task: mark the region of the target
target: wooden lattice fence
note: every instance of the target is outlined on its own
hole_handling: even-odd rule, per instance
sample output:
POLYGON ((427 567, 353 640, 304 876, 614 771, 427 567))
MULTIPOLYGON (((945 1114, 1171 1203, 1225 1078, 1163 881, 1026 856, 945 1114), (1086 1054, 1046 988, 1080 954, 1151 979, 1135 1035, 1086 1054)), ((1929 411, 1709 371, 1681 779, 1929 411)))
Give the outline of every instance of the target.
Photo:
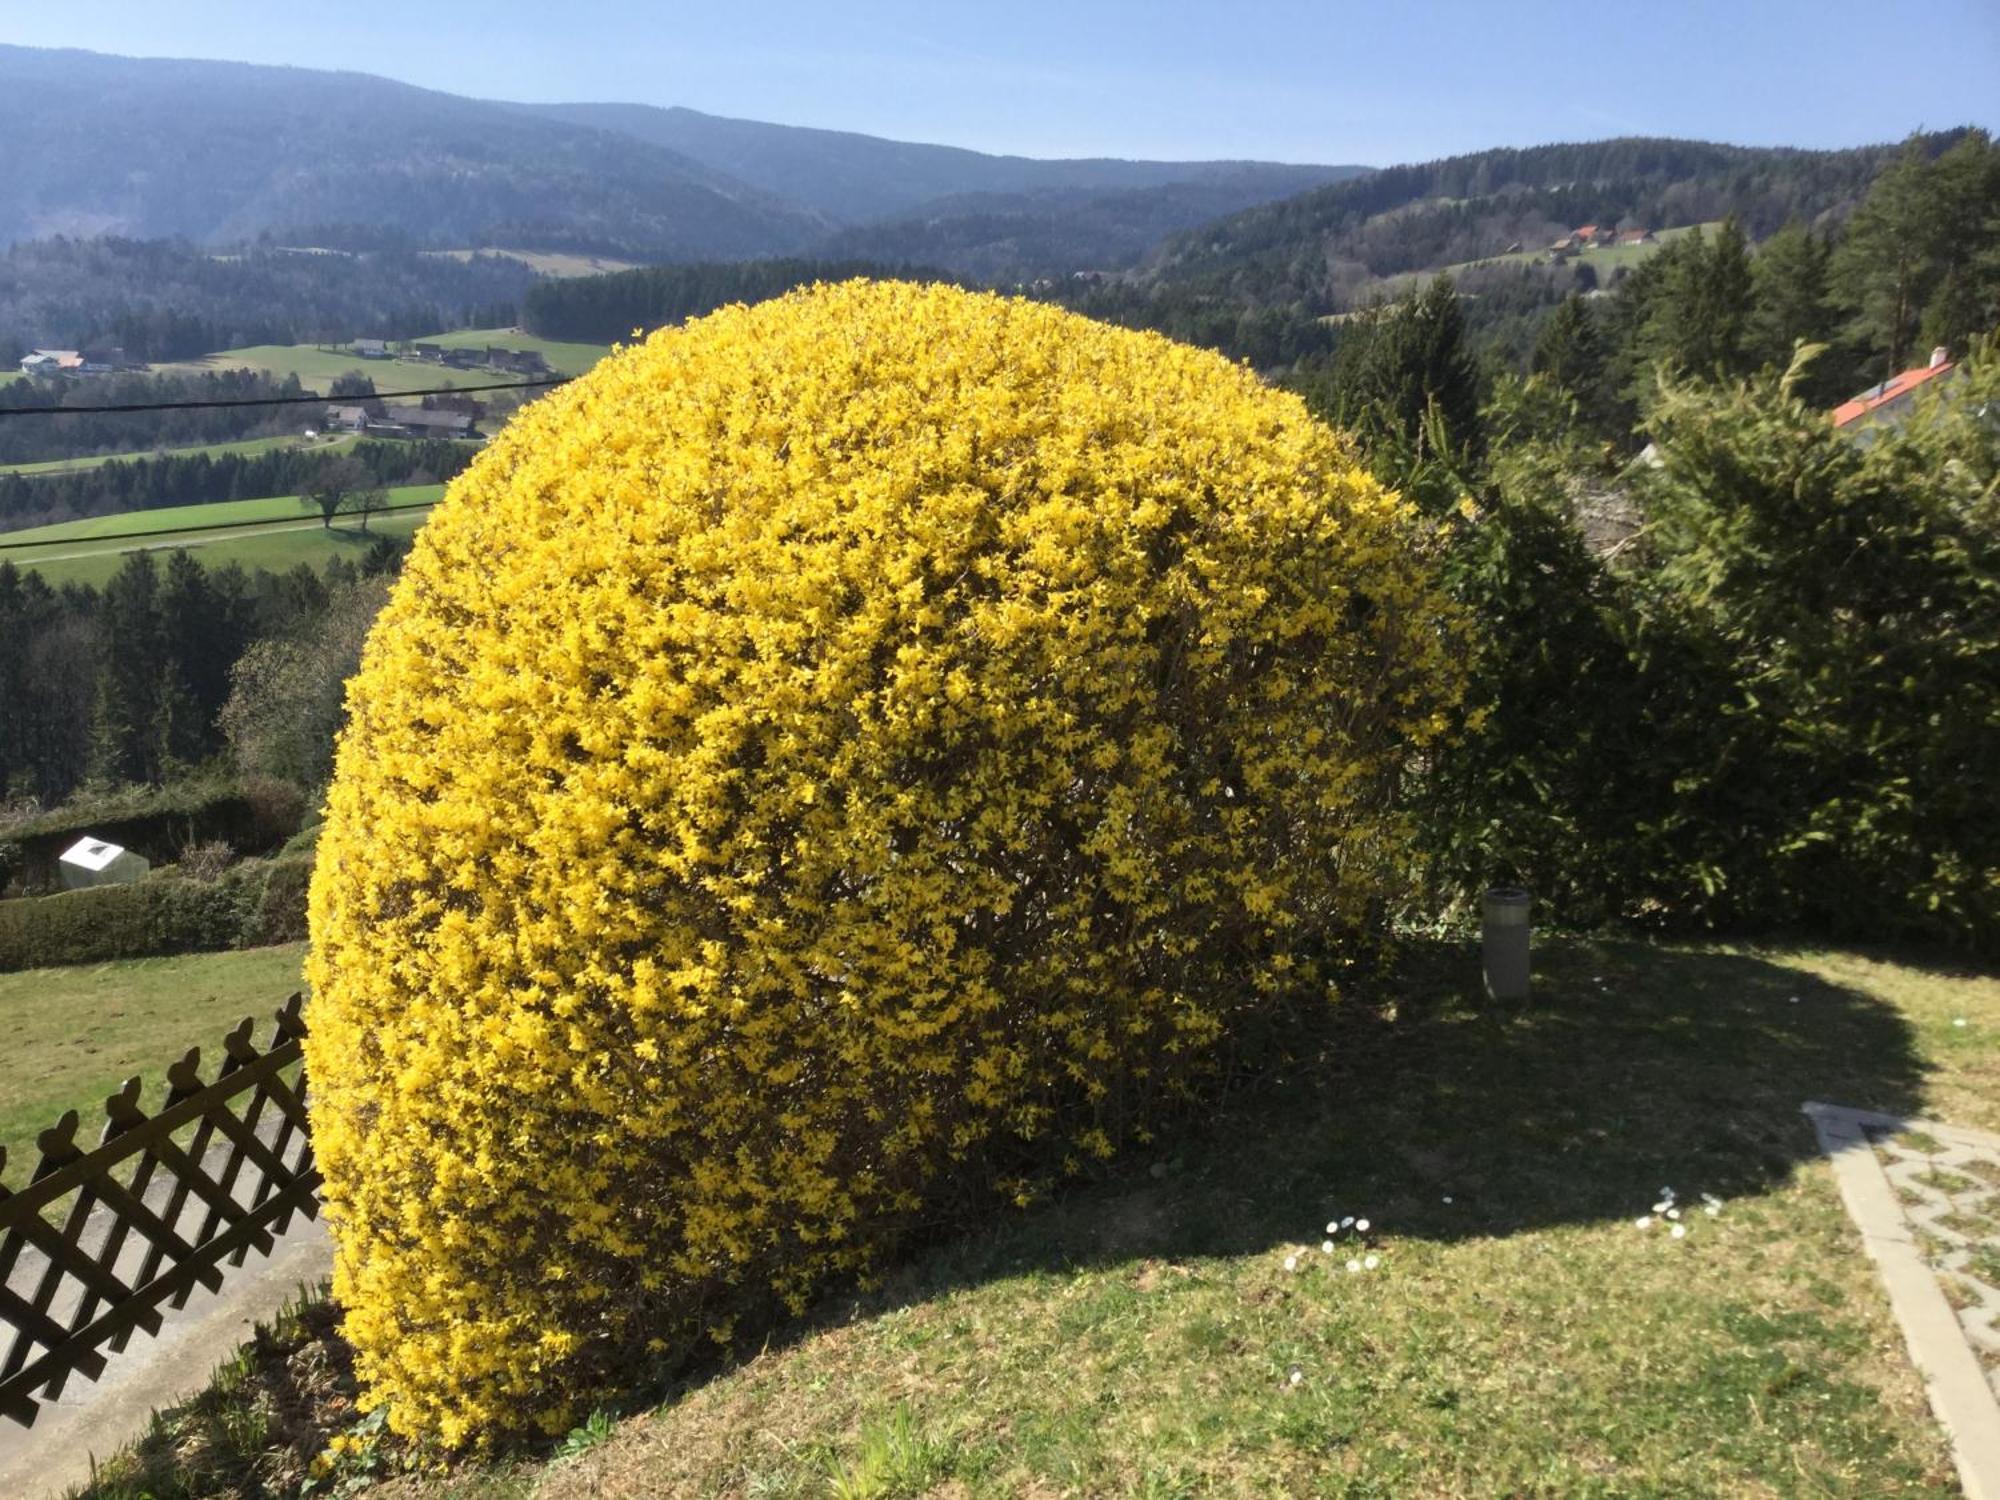
POLYGON ((59 1397, 73 1373, 95 1379, 136 1330, 158 1333, 165 1308, 180 1308, 198 1285, 218 1289, 228 1266, 240 1266, 250 1252, 268 1253, 297 1212, 316 1217, 318 1184, 304 1104, 299 996, 294 995, 277 1014, 275 1031, 261 1051, 252 1040, 253 1021, 247 1017, 224 1040, 224 1059, 213 1082, 202 1082, 198 1047, 168 1069, 168 1093, 157 1114, 142 1110, 138 1077, 107 1099, 100 1141, 88 1151, 77 1143, 78 1115, 72 1110, 38 1138, 39 1160, 26 1187, 13 1191, 4 1184, 6 1153, 0 1151, 0 1413, 31 1426, 42 1405, 59 1397))

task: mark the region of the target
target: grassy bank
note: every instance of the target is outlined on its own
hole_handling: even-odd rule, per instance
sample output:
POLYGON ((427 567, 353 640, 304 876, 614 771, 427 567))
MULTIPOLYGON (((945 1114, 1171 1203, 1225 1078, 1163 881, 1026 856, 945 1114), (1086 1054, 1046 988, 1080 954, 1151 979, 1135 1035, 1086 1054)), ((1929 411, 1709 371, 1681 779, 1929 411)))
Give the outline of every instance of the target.
MULTIPOLYGON (((428 509, 403 509, 370 517, 368 531, 362 531, 353 517, 340 517, 330 529, 294 495, 126 513, 6 534, 6 543, 33 542, 33 546, 4 548, 0 554, 21 569, 35 569, 53 587, 70 581, 100 586, 116 572, 128 551, 189 548, 211 569, 231 563, 283 573, 302 562, 318 570, 334 555, 359 561, 378 536, 409 537, 427 517, 428 509), (141 537, 124 537, 131 532, 158 533, 141 537)), ((387 502, 394 507, 429 506, 443 495, 443 485, 390 487, 387 502)))
POLYGON ((127 1078, 138 1074, 146 1084, 141 1104, 153 1109, 164 1092, 166 1068, 190 1046, 201 1046, 211 1075, 226 1032, 245 1015, 259 1017, 258 1042, 265 1040, 264 1021, 299 986, 304 944, 289 944, 271 948, 0 974, 0 1021, 9 1041, 0 1067, 0 1142, 10 1154, 9 1180, 18 1183, 31 1168, 33 1137, 69 1108, 77 1108, 85 1123, 79 1137, 92 1140, 102 1123, 101 1101, 127 1078))
MULTIPOLYGON (((1048 1204, 919 1253, 874 1292, 844 1294, 625 1415, 581 1427, 560 1450, 395 1485, 396 1496, 507 1497, 1034 1495, 1954 1495, 1952 1467, 1882 1295, 1798 1108, 1811 1097, 2000 1126, 2000 979, 1934 962, 1833 952, 1565 942, 1543 948, 1534 1003, 1502 1011, 1470 999, 1471 954, 1446 946, 1419 951, 1393 990, 1387 1019, 1352 1019, 1173 1139, 1048 1204), (1685 1208, 1683 1239, 1652 1208, 1669 1186, 1685 1208), (1326 1223, 1368 1219, 1341 1232, 1325 1254, 1326 1223)), ((297 1328, 219 1398, 170 1416, 142 1449, 111 1464, 92 1496, 292 1494, 325 1430, 299 1443, 295 1370, 338 1368, 338 1349, 297 1328), (294 1446, 231 1441, 260 1402, 285 1412, 294 1446)), ((358 1473, 377 1440, 363 1432, 345 1463, 358 1473)), ((351 1423, 351 1383, 322 1407, 351 1423)))
POLYGON ((63 459, 0 466, 0 473, 18 473, 28 475, 67 473, 89 470, 111 463, 164 457, 185 458, 204 456, 215 458, 230 456, 252 457, 280 449, 301 448, 330 452, 351 446, 355 440, 351 435, 323 437, 309 442, 299 435, 285 435, 186 447, 138 450, 83 458, 63 459))

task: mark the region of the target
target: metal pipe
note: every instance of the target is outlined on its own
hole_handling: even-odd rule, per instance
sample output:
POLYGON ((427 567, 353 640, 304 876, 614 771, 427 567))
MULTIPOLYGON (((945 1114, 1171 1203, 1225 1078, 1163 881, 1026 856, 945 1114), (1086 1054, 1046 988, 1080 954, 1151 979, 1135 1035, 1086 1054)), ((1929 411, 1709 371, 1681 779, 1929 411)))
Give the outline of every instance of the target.
POLYGON ((1496 1001, 1515 1001, 1528 999, 1530 984, 1530 919, 1531 897, 1527 890, 1517 887, 1493 887, 1485 892, 1482 899, 1482 960, 1484 984, 1488 997, 1496 1001))

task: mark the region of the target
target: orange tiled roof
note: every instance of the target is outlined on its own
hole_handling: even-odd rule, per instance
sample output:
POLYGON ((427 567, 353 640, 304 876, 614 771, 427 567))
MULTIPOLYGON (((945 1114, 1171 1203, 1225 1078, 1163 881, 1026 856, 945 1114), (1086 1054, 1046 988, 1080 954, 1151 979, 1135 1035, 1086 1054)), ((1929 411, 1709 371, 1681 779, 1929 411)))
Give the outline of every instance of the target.
POLYGON ((1952 371, 1956 365, 1948 361, 1939 364, 1916 367, 1901 373, 1879 386, 1873 387, 1835 408, 1831 415, 1832 425, 1842 427, 1909 394, 1925 382, 1952 371))

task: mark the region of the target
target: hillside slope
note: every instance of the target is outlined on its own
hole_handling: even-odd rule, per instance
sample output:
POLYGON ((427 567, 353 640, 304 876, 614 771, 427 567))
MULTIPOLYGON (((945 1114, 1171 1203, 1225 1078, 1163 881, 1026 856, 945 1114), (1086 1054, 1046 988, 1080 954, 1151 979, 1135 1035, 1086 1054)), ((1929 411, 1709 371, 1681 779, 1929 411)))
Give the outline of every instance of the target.
POLYGON ((860 223, 903 216, 936 200, 971 194, 1018 194, 1066 190, 1114 192, 1196 182, 1240 193, 1256 186, 1258 202, 1357 175, 1368 168, 1237 161, 1173 162, 1095 158, 1045 160, 888 139, 850 132, 783 125, 711 115, 689 109, 612 102, 514 106, 539 117, 613 131, 665 148, 842 223, 860 223))
POLYGON ((422 245, 491 244, 629 252, 660 260, 752 256, 798 248, 824 231, 818 217, 656 144, 361 74, 0 46, 0 138, 7 142, 7 170, 0 174, 0 243, 55 234, 185 238, 206 244, 342 224, 398 231, 422 245))
POLYGON ((1371 293, 1381 278, 1501 255, 1517 245, 1536 246, 1585 223, 1614 224, 1660 229, 1737 216, 1753 239, 1769 234, 1794 217, 1813 223, 1845 215, 1897 147, 1886 144, 1831 152, 1745 147, 1689 141, 1625 138, 1598 142, 1494 150, 1380 171, 1362 179, 1334 184, 1191 229, 1161 246, 1152 274, 1159 284, 1249 294, 1257 301, 1299 303, 1326 312, 1342 310, 1371 293))

